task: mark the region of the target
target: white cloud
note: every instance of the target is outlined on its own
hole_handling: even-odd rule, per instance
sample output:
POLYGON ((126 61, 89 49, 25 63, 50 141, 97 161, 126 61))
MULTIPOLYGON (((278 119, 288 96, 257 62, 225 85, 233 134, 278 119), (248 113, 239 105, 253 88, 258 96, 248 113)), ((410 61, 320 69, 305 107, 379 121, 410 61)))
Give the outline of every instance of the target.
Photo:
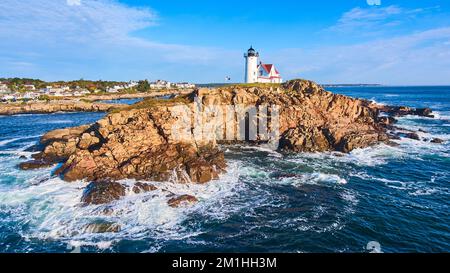
POLYGON ((450 48, 444 43, 450 40, 450 27, 433 29, 412 34, 390 38, 380 39, 368 42, 341 46, 319 46, 314 48, 304 49, 295 48, 282 50, 270 57, 280 61, 280 70, 284 72, 285 77, 294 78, 300 77, 305 78, 310 78, 323 83, 354 83, 417 84, 450 84, 450 48))
MULTIPOLYGON (((117 70, 122 69, 121 76, 130 78, 155 77, 167 74, 172 75, 172 79, 189 80, 187 72, 175 73, 166 73, 171 65, 173 70, 177 72, 176 65, 180 67, 179 71, 195 65, 199 66, 199 71, 208 65, 216 64, 222 58, 226 59, 223 64, 230 63, 230 51, 215 48, 156 42, 157 38, 143 38, 133 35, 138 31, 151 27, 157 26, 159 18, 156 12, 149 8, 142 8, 130 7, 113 0, 90 0, 76 1, 56 0, 52 1, 42 0, 0 0, 0 7, 0 54, 8 56, 14 55, 17 62, 34 62, 38 63, 51 62, 60 68, 54 73, 49 66, 41 69, 53 78, 59 77, 63 78, 78 77, 80 73, 90 73, 94 76, 86 75, 81 76, 106 78, 110 75, 118 74, 117 70), (92 73, 93 67, 81 67, 90 62, 97 67, 102 67, 92 73), (30 60, 26 55, 42 56, 30 60), (77 5, 75 9, 68 4, 77 5)), ((0 62, 0 73, 6 71, 10 73, 21 71, 9 71, 0 62)), ((199 73, 194 80, 199 80, 203 76, 199 73)))
POLYGON ((82 6, 80 1, 72 1, 69 3, 74 4, 80 2, 80 5, 75 9, 68 5, 62 0, 49 1, 41 0, 27 0, 23 1, 7 0, 0 1, 0 22, 2 26, 0 30, 0 36, 6 36, 32 38, 49 39, 50 41, 57 40, 68 40, 75 41, 78 39, 88 39, 93 38, 102 40, 107 39, 110 43, 115 39, 119 40, 127 38, 131 32, 154 25, 157 19, 156 13, 150 9, 136 8, 131 8, 109 0, 85 0, 82 6))
POLYGON ((67 0, 67 5, 72 6, 77 6, 81 5, 81 0, 67 0))
POLYGON ((418 17, 426 15, 441 8, 437 6, 425 8, 409 9, 403 8, 395 5, 385 6, 386 7, 378 6, 373 6, 364 8, 356 7, 344 13, 334 26, 331 27, 327 30, 335 32, 348 33, 371 34, 379 34, 383 31, 391 31, 393 26, 399 26, 403 24, 414 22, 418 17))

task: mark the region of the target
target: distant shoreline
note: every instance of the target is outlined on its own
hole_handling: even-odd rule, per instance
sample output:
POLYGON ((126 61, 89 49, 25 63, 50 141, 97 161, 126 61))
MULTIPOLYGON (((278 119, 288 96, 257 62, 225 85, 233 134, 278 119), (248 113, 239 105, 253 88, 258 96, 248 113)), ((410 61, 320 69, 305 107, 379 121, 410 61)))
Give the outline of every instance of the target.
POLYGON ((321 84, 321 86, 326 87, 380 87, 385 85, 379 84, 321 84))
MULTIPOLYGON (((321 86, 326 87, 379 87, 384 86, 386 85, 378 84, 320 84, 321 86)), ((203 84, 196 84, 197 87, 212 88, 227 86, 234 85, 239 85, 242 83, 207 83, 203 84)))

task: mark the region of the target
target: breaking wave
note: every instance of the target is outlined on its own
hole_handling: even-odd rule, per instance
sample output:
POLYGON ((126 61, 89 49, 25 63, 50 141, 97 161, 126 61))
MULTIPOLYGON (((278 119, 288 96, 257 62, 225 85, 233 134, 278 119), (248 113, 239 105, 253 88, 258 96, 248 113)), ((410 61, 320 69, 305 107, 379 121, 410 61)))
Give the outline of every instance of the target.
MULTIPOLYGON (((70 246, 94 246, 100 248, 108 248, 117 241, 127 239, 134 240, 146 238, 154 238, 153 246, 157 245, 158 241, 173 240, 181 240, 201 233, 201 229, 188 229, 180 225, 193 213, 203 214, 211 216, 220 217, 220 206, 221 200, 233 194, 237 189, 236 167, 231 166, 230 170, 218 180, 205 185, 189 184, 177 184, 166 182, 152 182, 159 190, 138 195, 129 190, 124 198, 107 205, 99 205, 83 206, 80 202, 81 196, 86 183, 81 182, 67 183, 58 178, 51 178, 43 182, 36 184, 36 176, 29 174, 26 179, 27 187, 21 187, 13 189, 0 189, 0 202, 2 210, 6 209, 16 213, 15 219, 28 223, 30 229, 20 232, 21 236, 27 240, 35 239, 64 241, 70 246), (188 194, 196 196, 200 201, 191 207, 172 208, 168 206, 169 192, 177 195, 188 194), (86 225, 98 222, 114 223, 120 226, 120 231, 116 233, 105 233, 97 234, 84 232, 86 225), (103 214, 105 210, 112 211, 107 215, 103 214), (26 209, 26 214, 21 212, 26 209)), ((135 182, 131 180, 120 181, 126 185, 130 186, 135 182)), ((43 174, 44 170, 38 171, 43 174)))

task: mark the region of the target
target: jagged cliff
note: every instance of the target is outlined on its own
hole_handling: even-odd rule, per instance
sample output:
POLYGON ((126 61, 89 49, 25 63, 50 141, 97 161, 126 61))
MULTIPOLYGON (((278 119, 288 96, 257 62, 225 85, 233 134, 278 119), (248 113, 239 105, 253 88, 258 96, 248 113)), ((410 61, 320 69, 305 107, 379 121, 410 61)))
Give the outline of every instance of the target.
MULTIPOLYGON (((167 100, 147 100, 111 113, 94 124, 49 132, 41 138, 42 151, 34 156, 35 160, 21 165, 24 169, 59 162, 65 163, 56 171, 67 181, 85 179, 89 181, 119 180, 126 178, 134 178, 138 180, 169 181, 204 183, 216 178, 227 169, 223 154, 216 144, 247 141, 238 134, 244 120, 235 114, 227 115, 227 107, 238 107, 244 112, 250 108, 260 109, 267 105, 278 105, 278 122, 275 127, 274 117, 266 124, 269 129, 276 128, 279 134, 266 141, 274 141, 279 151, 294 152, 349 151, 397 138, 394 115, 415 114, 431 117, 431 110, 377 105, 365 100, 356 99, 328 92, 314 82, 303 80, 294 80, 279 86, 274 85, 262 86, 232 86, 215 89, 199 89, 190 94, 167 100), (201 113, 202 123, 209 125, 202 129, 203 137, 199 137, 195 127, 196 121, 195 114, 198 108, 221 110, 217 112, 205 112, 201 113), (188 121, 188 127, 183 130, 173 131, 182 118, 188 121), (380 112, 384 112, 392 117, 380 117, 380 112)), ((254 142, 265 140, 258 135, 254 142)))

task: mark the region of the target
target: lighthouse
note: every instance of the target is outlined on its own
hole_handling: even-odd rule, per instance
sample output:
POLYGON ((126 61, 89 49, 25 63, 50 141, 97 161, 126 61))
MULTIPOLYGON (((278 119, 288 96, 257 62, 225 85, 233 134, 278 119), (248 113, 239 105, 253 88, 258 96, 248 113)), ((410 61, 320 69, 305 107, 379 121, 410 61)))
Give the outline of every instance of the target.
POLYGON ((255 51, 252 46, 248 50, 244 55, 245 61, 245 83, 282 83, 282 78, 280 74, 276 68, 274 64, 264 64, 259 61, 259 53, 255 51))
POLYGON ((244 54, 244 58, 246 59, 245 68, 245 82, 248 83, 254 83, 258 82, 258 61, 259 53, 254 50, 251 45, 246 54, 244 54))

